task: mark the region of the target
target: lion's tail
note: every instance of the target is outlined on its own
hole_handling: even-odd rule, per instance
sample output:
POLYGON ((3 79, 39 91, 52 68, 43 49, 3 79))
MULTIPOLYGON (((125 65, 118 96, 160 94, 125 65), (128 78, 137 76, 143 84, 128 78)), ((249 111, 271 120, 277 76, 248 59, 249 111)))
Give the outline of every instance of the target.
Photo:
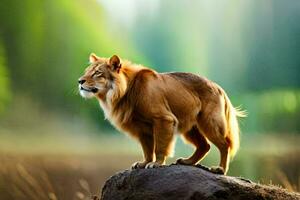
POLYGON ((226 139, 230 146, 230 153, 231 157, 234 157, 239 147, 240 143, 239 128, 238 121, 238 117, 246 117, 247 115, 246 111, 241 110, 238 106, 238 108, 233 107, 228 97, 224 91, 225 103, 225 114, 227 125, 227 129, 226 127, 227 132, 226 135, 226 139))

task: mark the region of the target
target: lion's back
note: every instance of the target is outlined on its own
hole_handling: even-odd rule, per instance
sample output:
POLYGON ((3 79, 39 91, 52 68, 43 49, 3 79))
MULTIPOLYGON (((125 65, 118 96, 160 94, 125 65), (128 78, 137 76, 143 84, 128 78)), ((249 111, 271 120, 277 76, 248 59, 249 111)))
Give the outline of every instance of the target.
POLYGON ((192 73, 182 72, 172 72, 168 73, 164 73, 164 74, 173 78, 180 82, 191 90, 193 90, 197 92, 198 94, 202 94, 202 95, 208 92, 208 93, 215 92, 218 90, 218 85, 212 81, 206 78, 192 73))

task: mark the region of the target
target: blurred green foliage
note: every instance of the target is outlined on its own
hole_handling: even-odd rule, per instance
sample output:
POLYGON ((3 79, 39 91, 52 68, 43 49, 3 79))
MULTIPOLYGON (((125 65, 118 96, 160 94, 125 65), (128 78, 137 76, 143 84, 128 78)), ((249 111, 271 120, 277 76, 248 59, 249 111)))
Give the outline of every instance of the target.
MULTIPOLYGON (((82 112, 91 118, 101 122, 98 115, 102 112, 95 112, 95 110, 99 110, 98 105, 94 102, 86 104, 77 94, 77 81, 88 64, 88 57, 91 52, 96 52, 102 56, 109 56, 117 52, 122 55, 127 56, 131 55, 131 59, 142 61, 142 56, 138 53, 125 41, 123 41, 109 34, 103 19, 101 6, 95 1, 75 0, 77 1, 61 0, 47 0, 43 1, 37 0, 18 1, 10 0, 3 0, 0 4, 0 17, 1 29, 0 36, 4 43, 4 52, 6 56, 2 59, 7 59, 7 69, 1 66, 2 71, 7 70, 10 72, 11 86, 14 92, 13 97, 15 100, 20 95, 24 95, 31 98, 36 102, 41 102, 50 109, 54 109, 66 111, 72 113, 82 112)), ((8 92, 7 89, 2 92, 8 92)))
POLYGON ((103 115, 96 101, 84 101, 77 93, 77 80, 86 66, 88 55, 93 52, 105 57, 117 54, 124 58, 149 66, 159 71, 187 71, 204 75, 220 84, 228 93, 235 105, 240 105, 249 112, 249 117, 242 122, 242 130, 254 132, 299 132, 300 102, 300 24, 300 2, 291 0, 287 2, 278 0, 270 1, 192 1, 184 2, 167 0, 149 2, 147 6, 142 2, 136 2, 135 11, 128 12, 124 10, 132 4, 123 4, 117 7, 115 1, 77 0, 28 0, 24 1, 10 0, 1 0, 0 5, 0 113, 10 113, 10 103, 18 101, 18 97, 25 96, 46 109, 63 112, 70 116, 78 116, 90 120, 101 128, 110 127, 103 119, 103 115), (130 25, 124 24, 126 17, 131 15, 135 17, 130 25), (158 5, 150 12, 149 8, 154 4, 158 5))
POLYGON ((1 87, 0 94, 0 116, 5 110, 6 104, 9 102, 11 93, 10 90, 9 82, 9 78, 6 66, 5 58, 6 60, 6 58, 4 54, 4 48, 1 40, 0 42, 0 83, 1 87))

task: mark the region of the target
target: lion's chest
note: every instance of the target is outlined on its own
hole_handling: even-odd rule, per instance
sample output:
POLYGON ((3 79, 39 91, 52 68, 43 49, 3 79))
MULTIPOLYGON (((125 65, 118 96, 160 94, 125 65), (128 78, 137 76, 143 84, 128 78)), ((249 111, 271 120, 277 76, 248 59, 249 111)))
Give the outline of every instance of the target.
POLYGON ((112 111, 113 110, 111 106, 102 102, 100 102, 100 106, 104 113, 105 119, 106 119, 115 127, 119 130, 121 130, 121 125, 117 117, 113 116, 112 111))
POLYGON ((105 119, 106 119, 116 128, 121 131, 122 130, 124 130, 124 124, 122 122, 121 118, 119 116, 113 115, 113 109, 111 105, 104 102, 101 102, 100 100, 100 106, 104 113, 105 119))
POLYGON ((121 132, 127 133, 128 134, 132 136, 135 136, 141 133, 152 133, 152 128, 149 124, 139 120, 133 117, 133 115, 128 110, 116 111, 113 112, 113 108, 106 104, 102 102, 102 104, 100 101, 100 105, 104 113, 106 119, 110 121, 110 122, 115 128, 121 132))
POLYGON ((109 120, 110 120, 111 116, 112 109, 111 106, 104 102, 100 101, 99 103, 102 110, 103 110, 105 118, 109 120))

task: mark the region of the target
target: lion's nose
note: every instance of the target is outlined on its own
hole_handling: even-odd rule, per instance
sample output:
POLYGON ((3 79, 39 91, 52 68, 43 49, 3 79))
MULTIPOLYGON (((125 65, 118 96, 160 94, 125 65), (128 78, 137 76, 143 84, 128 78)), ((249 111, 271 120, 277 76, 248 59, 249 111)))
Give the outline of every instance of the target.
POLYGON ((82 84, 87 81, 84 79, 79 79, 78 82, 80 84, 82 84))

